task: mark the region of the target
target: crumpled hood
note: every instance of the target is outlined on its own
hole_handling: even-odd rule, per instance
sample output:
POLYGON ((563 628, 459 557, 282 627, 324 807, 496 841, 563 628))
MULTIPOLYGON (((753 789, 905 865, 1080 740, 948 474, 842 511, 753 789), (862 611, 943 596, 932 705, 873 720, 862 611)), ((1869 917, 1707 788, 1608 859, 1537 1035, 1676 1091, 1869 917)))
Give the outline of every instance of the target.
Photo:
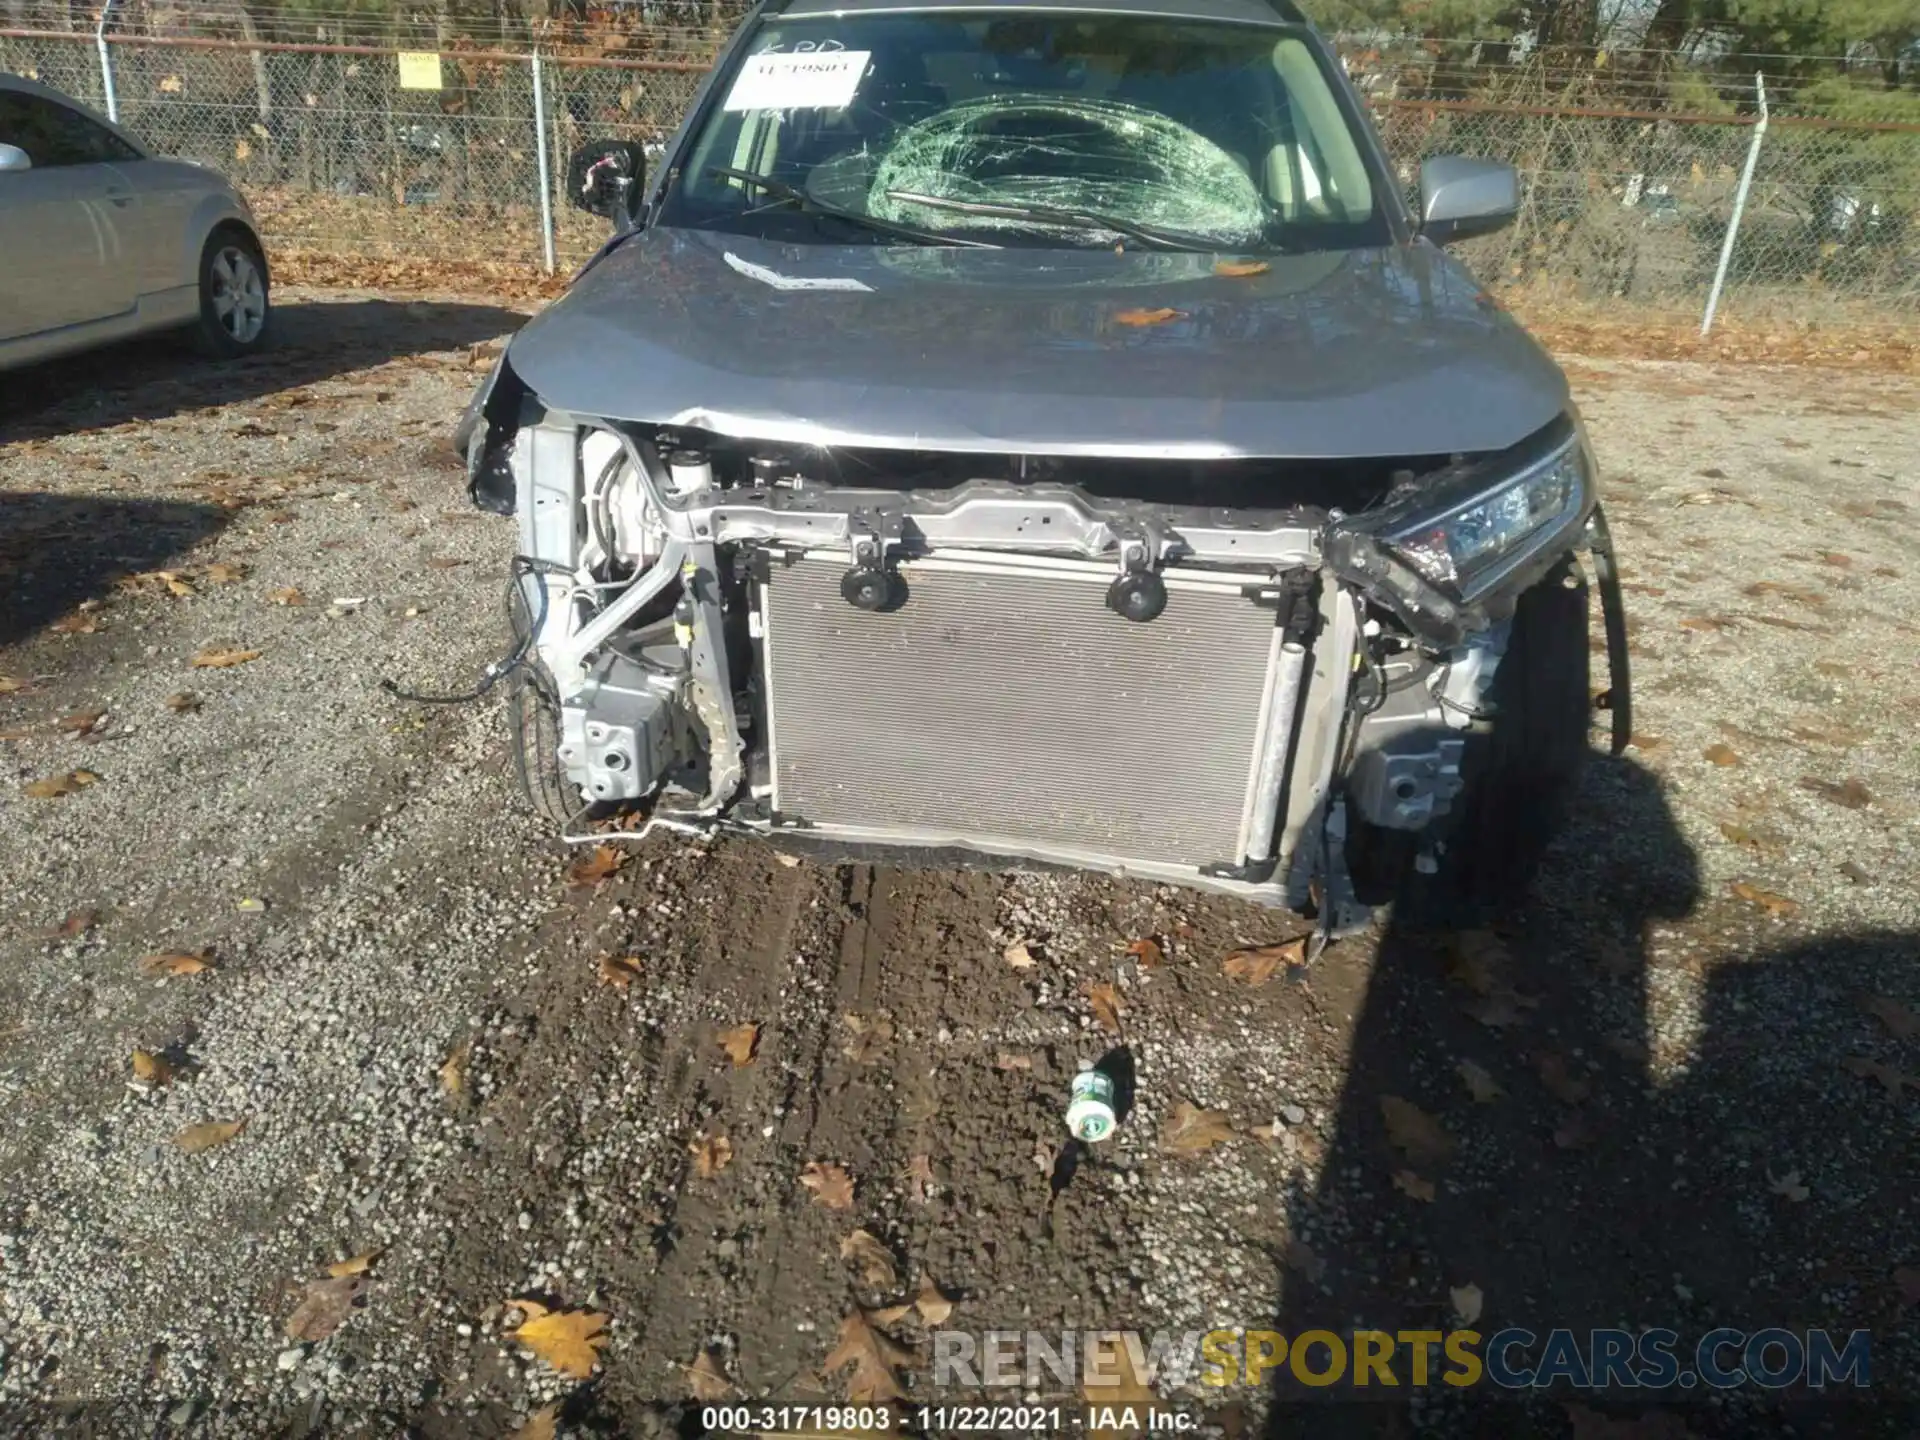
POLYGON ((1552 420, 1567 404, 1561 371, 1456 262, 1429 245, 1269 258, 1258 275, 1217 275, 1212 256, 1172 252, 793 245, 707 231, 651 230, 614 248, 513 340, 507 360, 546 404, 585 415, 786 441, 935 450, 1189 457, 1343 457, 1487 451, 1508 447, 1552 420))

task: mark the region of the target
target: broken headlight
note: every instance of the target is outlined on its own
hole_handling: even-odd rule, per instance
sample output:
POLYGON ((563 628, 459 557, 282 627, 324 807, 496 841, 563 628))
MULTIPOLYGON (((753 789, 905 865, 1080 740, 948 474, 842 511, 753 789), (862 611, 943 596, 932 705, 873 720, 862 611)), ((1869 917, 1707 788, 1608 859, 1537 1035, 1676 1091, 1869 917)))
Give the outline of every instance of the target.
POLYGON ((1489 587, 1585 512, 1591 485, 1585 446, 1576 433, 1568 443, 1511 478, 1437 515, 1418 515, 1380 537, 1425 577, 1469 599, 1489 587))
POLYGON ((1585 446, 1577 433, 1552 454, 1519 473, 1443 512, 1417 515, 1379 537, 1426 578, 1470 599, 1489 588, 1527 557, 1557 537, 1587 510, 1591 481, 1585 446))

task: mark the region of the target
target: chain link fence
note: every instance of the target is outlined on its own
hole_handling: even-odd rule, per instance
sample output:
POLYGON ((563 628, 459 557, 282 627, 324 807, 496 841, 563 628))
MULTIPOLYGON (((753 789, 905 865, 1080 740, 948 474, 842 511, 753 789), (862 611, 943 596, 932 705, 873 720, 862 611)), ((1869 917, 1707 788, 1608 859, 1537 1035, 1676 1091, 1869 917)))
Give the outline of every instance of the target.
MULTIPOLYGON (((566 206, 562 193, 568 154, 586 138, 620 137, 658 146, 671 135, 706 70, 718 30, 662 29, 558 53, 411 38, 383 45, 218 36, 67 33, 0 28, 0 65, 104 107, 108 68, 120 121, 158 150, 217 166, 246 188, 273 247, 368 259, 372 284, 382 257, 571 266, 593 252, 605 225, 566 206)), ((1485 279, 1540 299, 1702 308, 1715 275, 1758 122, 1751 84, 1608 75, 1604 97, 1576 84, 1546 85, 1538 68, 1476 69, 1469 87, 1443 51, 1420 49, 1410 61, 1351 46, 1345 53, 1404 183, 1415 186, 1421 158, 1451 152, 1512 161, 1523 173, 1523 210, 1515 227, 1462 248, 1485 279)), ((1728 257, 1726 306, 1873 315, 1920 310, 1920 122, 1896 108, 1828 107, 1811 87, 1776 87, 1745 208, 1728 257)))

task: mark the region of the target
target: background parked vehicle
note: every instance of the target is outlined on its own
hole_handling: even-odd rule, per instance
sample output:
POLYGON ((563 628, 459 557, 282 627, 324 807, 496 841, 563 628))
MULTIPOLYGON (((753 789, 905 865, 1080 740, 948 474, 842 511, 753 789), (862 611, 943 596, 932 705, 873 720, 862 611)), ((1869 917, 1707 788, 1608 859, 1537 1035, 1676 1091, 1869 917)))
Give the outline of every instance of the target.
POLYGON ((270 321, 269 271, 251 211, 238 191, 221 175, 200 165, 156 157, 124 130, 55 90, 17 76, 0 74, 0 286, 0 368, 18 366, 141 334, 178 328, 191 331, 204 351, 223 358, 250 353, 266 340, 270 321))

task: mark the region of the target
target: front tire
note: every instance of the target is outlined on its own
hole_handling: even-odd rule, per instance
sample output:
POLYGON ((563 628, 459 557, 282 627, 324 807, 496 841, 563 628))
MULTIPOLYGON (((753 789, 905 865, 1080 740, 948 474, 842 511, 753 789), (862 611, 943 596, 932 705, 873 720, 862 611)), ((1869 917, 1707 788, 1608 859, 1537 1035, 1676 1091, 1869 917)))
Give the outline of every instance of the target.
POLYGON ((1412 851, 1427 838, 1372 830, 1358 838, 1376 876, 1386 860, 1401 867, 1397 911, 1418 926, 1470 927, 1520 908, 1550 844, 1563 824, 1591 751, 1588 735, 1591 705, 1588 586, 1579 563, 1571 554, 1517 600, 1508 645, 1492 687, 1493 722, 1490 732, 1469 737, 1461 769, 1464 785, 1452 813, 1438 824, 1443 847, 1433 874, 1414 872, 1412 851))
MULTIPOLYGON (((514 770, 528 805, 536 814, 563 831, 585 806, 561 765, 557 753, 561 737, 560 705, 551 673, 536 655, 530 655, 511 678, 507 717, 514 770)), ((527 642, 532 620, 521 582, 513 581, 508 603, 510 624, 517 644, 527 642)))
POLYGON ((200 317, 194 329, 197 348, 213 359, 233 359, 256 352, 267 342, 271 319, 270 283, 263 251, 254 236, 231 224, 217 229, 204 245, 199 268, 200 317))

